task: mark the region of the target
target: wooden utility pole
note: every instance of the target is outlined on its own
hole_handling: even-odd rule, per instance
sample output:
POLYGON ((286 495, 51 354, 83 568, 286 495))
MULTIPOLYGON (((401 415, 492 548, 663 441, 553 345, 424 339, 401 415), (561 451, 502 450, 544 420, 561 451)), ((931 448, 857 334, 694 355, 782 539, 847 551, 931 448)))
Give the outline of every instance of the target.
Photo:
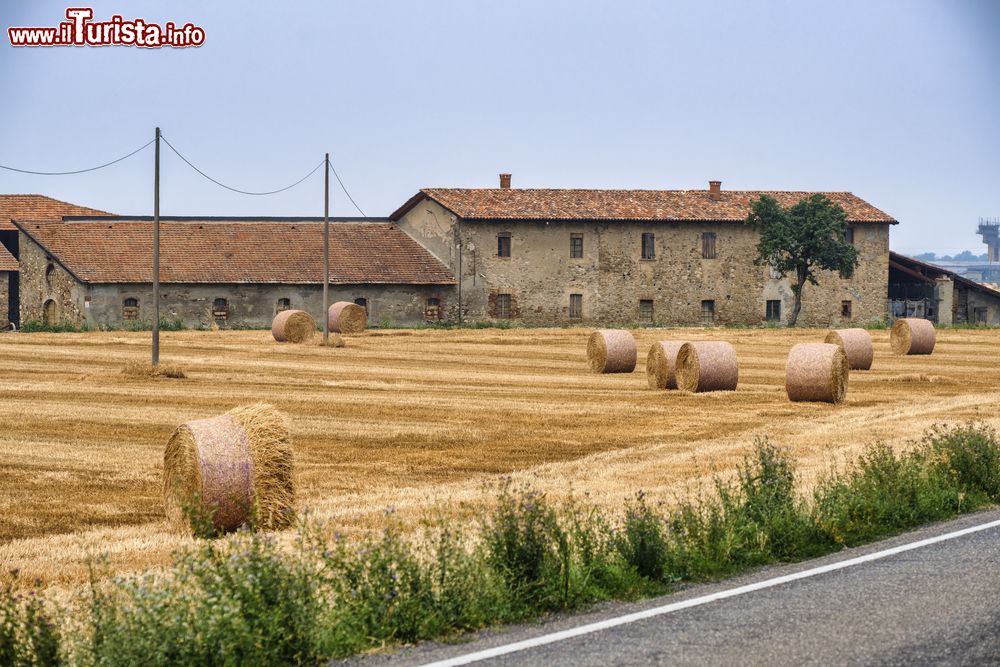
POLYGON ((330 269, 329 260, 329 176, 330 170, 329 153, 325 153, 324 172, 325 175, 324 182, 325 187, 324 192, 324 234, 323 238, 324 246, 323 294, 323 310, 322 314, 323 322, 323 339, 324 345, 329 345, 329 273, 330 269))
POLYGON ((154 198, 153 225, 153 288, 152 292, 153 306, 152 339, 152 366, 157 366, 159 361, 160 287, 160 244, 159 213, 160 187, 160 130, 158 126, 155 131, 154 198))

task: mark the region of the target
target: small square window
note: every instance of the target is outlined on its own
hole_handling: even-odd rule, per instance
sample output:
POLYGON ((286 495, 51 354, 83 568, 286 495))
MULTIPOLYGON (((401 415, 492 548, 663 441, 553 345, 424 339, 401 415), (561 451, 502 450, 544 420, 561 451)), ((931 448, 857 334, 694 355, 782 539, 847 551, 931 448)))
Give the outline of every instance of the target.
POLYGON ((512 238, 510 233, 502 233, 497 236, 498 242, 498 248, 497 257, 511 257, 511 242, 512 238))
POLYGON ((715 304, 714 300, 703 300, 701 303, 701 321, 704 326, 713 326, 715 322, 715 304))
POLYGON ((648 324, 653 323, 654 319, 654 303, 652 299, 641 299, 639 302, 639 316, 640 322, 648 324))
POLYGON ((511 294, 497 294, 496 299, 496 306, 495 310, 497 319, 509 319, 511 316, 511 294))
POLYGON ((569 319, 581 319, 583 316, 583 294, 571 294, 569 302, 569 319))
POLYGON ((440 299, 432 297, 426 300, 425 315, 426 320, 435 321, 440 320, 441 313, 440 304, 440 299))
POLYGON ((291 309, 291 302, 289 298, 278 298, 276 305, 276 313, 282 312, 291 309))
POLYGON ((702 234, 702 257, 706 259, 714 259, 717 257, 716 250, 716 233, 707 232, 702 234))
POLYGON ((364 308, 367 316, 368 312, 368 302, 367 298, 363 297, 359 297, 354 300, 355 304, 360 306, 364 308))
POLYGON ((641 233, 641 258, 644 260, 651 260, 655 259, 655 237, 653 233, 647 233, 641 233))
POLYGON ((845 241, 853 246, 855 242, 855 231, 853 227, 848 226, 845 231, 845 241))
POLYGON ((123 302, 122 314, 123 320, 136 320, 139 316, 139 303, 137 298, 125 298, 123 302))
POLYGON ((570 258, 583 258, 583 234, 571 234, 570 243, 570 258))
POLYGON ((781 322, 781 300, 766 300, 766 321, 771 322, 781 322))
POLYGON ((848 319, 852 317, 852 301, 848 300, 843 300, 841 306, 841 316, 848 319))

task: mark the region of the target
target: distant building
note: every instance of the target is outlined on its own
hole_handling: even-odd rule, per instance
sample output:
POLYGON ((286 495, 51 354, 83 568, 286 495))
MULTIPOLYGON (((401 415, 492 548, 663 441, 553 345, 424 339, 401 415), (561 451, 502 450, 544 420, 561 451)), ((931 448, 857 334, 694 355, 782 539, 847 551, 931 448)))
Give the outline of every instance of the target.
POLYGON ((13 219, 22 219, 58 221, 67 215, 107 215, 105 212, 64 202, 40 195, 30 194, 16 194, 12 195, 0 195, 0 329, 18 325, 20 321, 20 268, 17 262, 19 255, 19 232, 13 223, 13 219))
MULTIPOLYGON (((255 327, 269 326, 276 313, 287 308, 304 309, 319 317, 322 311, 323 224, 315 218, 162 218, 161 223, 161 318, 183 321, 186 326, 255 327)), ((19 220, 20 318, 54 324, 63 322, 78 326, 122 325, 152 322, 152 223, 150 217, 65 217, 61 222, 19 220)), ((365 306, 371 320, 413 324, 440 319, 456 283, 446 267, 389 221, 330 221, 331 301, 348 300, 365 306)))
MULTIPOLYGON (((787 322, 794 301, 789 281, 766 267, 755 265, 757 233, 745 224, 753 200, 766 193, 787 207, 814 193, 803 192, 726 191, 713 181, 708 190, 591 190, 510 188, 510 175, 501 175, 500 189, 422 189, 389 217, 438 257, 456 275, 465 318, 473 320, 512 320, 538 324, 597 323, 627 323, 669 325, 787 322)), ((829 272, 821 274, 818 286, 806 285, 799 322, 818 326, 845 325, 884 318, 887 310, 886 288, 889 268, 889 228, 898 221, 851 193, 823 193, 845 210, 849 221, 849 237, 859 251, 860 262, 851 280, 829 272)))
POLYGON ((919 317, 943 324, 970 323, 1000 325, 1000 291, 972 280, 942 267, 892 252, 889 258, 889 312, 892 317, 919 317))

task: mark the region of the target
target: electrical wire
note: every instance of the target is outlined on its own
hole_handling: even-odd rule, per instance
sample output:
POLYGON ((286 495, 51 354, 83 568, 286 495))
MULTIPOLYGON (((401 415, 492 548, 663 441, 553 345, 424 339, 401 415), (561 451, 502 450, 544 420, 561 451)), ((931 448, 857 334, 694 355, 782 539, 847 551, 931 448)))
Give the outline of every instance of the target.
POLYGON ((361 215, 363 217, 368 217, 355 201, 351 195, 348 191, 336 170, 330 161, 329 166, 345 194, 351 202, 361 215))
POLYGON ((210 176, 196 166, 176 149, 161 133, 161 138, 176 155, 189 166, 205 178, 210 181, 223 188, 240 194, 256 196, 274 195, 292 189, 306 180, 316 172, 319 168, 323 166, 324 160, 318 164, 304 176, 292 184, 282 188, 270 191, 247 191, 229 186, 221 182, 210 176))
POLYGON ((0 169, 26 174, 48 176, 58 176, 79 174, 98 170, 115 164, 135 155, 155 142, 155 138, 139 148, 123 156, 109 162, 96 166, 79 170, 67 171, 53 171, 53 172, 29 170, 16 168, 4 165, 0 165, 0 169))

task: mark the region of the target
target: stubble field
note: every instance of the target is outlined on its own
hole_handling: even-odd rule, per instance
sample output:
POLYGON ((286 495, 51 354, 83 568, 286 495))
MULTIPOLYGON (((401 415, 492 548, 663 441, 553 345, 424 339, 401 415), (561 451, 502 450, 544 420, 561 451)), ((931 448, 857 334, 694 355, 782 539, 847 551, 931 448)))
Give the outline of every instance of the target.
POLYGON ((639 489, 664 500, 696 490, 715 474, 731 472, 755 437, 765 435, 790 450, 806 482, 878 439, 902 448, 934 423, 977 419, 992 423, 1000 393, 1000 369, 995 360, 1000 331, 938 331, 938 346, 931 357, 896 357, 890 354, 887 331, 872 331, 877 356, 872 371, 852 373, 845 405, 789 404, 784 392, 784 363, 791 345, 822 340, 825 330, 638 329, 639 363, 634 374, 597 376, 588 372, 585 356, 587 329, 525 329, 521 330, 388 330, 348 337, 345 349, 275 344, 267 331, 164 333, 162 359, 185 367, 188 379, 137 379, 121 375, 125 363, 148 356, 149 333, 0 334, 0 567, 59 586, 72 586, 86 579, 88 557, 106 552, 112 572, 129 572, 162 566, 187 540, 164 523, 160 490, 163 448, 172 430, 183 421, 214 415, 241 404, 268 401, 290 415, 300 507, 346 534, 380 526, 387 507, 413 526, 433 511, 468 513, 491 495, 490 483, 510 474, 558 497, 586 494, 592 502, 614 506, 639 489), (644 370, 645 352, 658 339, 725 339, 737 347, 741 380, 737 391, 698 395, 648 390, 644 370))

